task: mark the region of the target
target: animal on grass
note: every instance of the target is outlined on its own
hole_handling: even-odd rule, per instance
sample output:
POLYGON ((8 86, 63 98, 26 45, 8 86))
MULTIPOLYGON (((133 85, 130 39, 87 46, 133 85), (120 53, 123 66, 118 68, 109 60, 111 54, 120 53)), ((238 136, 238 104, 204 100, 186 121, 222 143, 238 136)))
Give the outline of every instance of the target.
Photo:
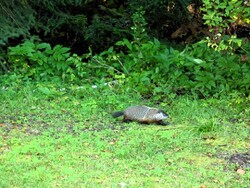
POLYGON ((168 118, 168 115, 163 111, 159 109, 146 106, 132 106, 130 107, 129 107, 123 111, 119 111, 112 114, 113 117, 115 118, 121 116, 123 116, 123 120, 124 122, 128 122, 135 121, 140 123, 149 124, 153 123, 161 125, 165 125, 167 124, 163 121, 168 118))

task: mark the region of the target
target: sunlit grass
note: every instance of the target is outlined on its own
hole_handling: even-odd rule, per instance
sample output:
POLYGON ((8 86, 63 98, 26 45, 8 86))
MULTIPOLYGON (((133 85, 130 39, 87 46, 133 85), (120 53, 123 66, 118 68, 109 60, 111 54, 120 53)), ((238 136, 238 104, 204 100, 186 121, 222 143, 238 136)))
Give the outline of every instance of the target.
POLYGON ((44 86, 31 84, 20 87, 12 87, 0 90, 0 135, 0 187, 203 187, 248 187, 250 174, 247 168, 245 174, 238 174, 228 163, 227 157, 236 152, 246 152, 250 148, 249 127, 249 115, 241 111, 228 100, 209 99, 205 100, 192 100, 184 97, 173 100, 165 109, 170 115, 170 126, 144 125, 135 123, 125 124, 118 119, 112 119, 110 113, 134 104, 154 103, 149 101, 145 101, 135 94, 122 94, 107 87, 102 90, 84 88, 80 91, 68 86, 62 93, 54 84, 44 86), (48 87, 53 93, 41 91, 40 87, 48 87))

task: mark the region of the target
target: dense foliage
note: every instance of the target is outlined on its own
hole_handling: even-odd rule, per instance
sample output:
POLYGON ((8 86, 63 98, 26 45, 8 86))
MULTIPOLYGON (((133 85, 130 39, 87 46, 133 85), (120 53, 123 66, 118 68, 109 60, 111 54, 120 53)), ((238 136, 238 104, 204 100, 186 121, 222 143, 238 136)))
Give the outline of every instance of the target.
POLYGON ((166 35, 166 29, 169 35, 189 18, 186 8, 193 0, 185 1, 162 0, 152 1, 141 1, 139 2, 134 0, 120 1, 115 0, 107 1, 81 0, 74 1, 70 0, 66 0, 62 1, 58 0, 54 1, 42 0, 37 1, 31 0, 18 2, 5 0, 0 3, 1 16, 2 20, 0 27, 5 29, 1 30, 1 36, 0 43, 4 44, 10 39, 21 36, 26 37, 36 34, 48 42, 55 44, 63 39, 65 45, 72 46, 76 51, 81 52, 87 49, 86 46, 90 46, 94 49, 100 50, 113 44, 118 40, 122 38, 126 38, 130 36, 129 30, 132 24, 131 16, 138 8, 142 7, 146 12, 145 18, 149 24, 148 27, 150 33, 159 36, 166 35), (77 48, 84 48, 82 49, 75 49, 77 48))
POLYGON ((79 83, 89 83, 94 84, 104 82, 111 82, 124 87, 123 89, 132 88, 146 97, 152 97, 157 100, 172 96, 188 94, 202 98, 209 96, 219 96, 234 92, 238 92, 249 96, 250 78, 249 74, 250 66, 249 61, 250 51, 248 38, 238 38, 237 33, 242 30, 236 28, 244 28, 243 32, 248 33, 250 4, 239 0, 230 2, 224 1, 173 1, 169 0, 161 1, 145 1, 141 2, 133 1, 89 1, 39 1, 39 3, 32 1, 26 1, 17 3, 4 1, 1 4, 3 22, 1 32, 2 37, 0 41, 3 46, 1 52, 0 67, 1 73, 14 75, 21 80, 52 80, 79 83), (62 43, 58 44, 61 39, 67 39, 62 43), (26 38, 23 42, 19 42, 21 38, 26 38), (96 49, 103 51, 96 54, 96 49), (174 45, 173 41, 181 43, 174 45), (73 54, 75 47, 79 48, 73 54), (163 30, 168 31, 164 35, 163 30), (180 45, 185 42, 186 46, 180 45), (40 37, 32 36, 36 34, 40 37))

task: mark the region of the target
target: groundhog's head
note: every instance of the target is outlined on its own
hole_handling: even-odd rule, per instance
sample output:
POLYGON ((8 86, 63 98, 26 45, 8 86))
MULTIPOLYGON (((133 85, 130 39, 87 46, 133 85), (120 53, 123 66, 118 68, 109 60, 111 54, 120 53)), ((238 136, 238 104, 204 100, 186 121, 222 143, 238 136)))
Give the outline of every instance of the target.
POLYGON ((168 118, 168 115, 162 110, 158 110, 158 111, 154 116, 157 121, 159 121, 164 120, 168 118))

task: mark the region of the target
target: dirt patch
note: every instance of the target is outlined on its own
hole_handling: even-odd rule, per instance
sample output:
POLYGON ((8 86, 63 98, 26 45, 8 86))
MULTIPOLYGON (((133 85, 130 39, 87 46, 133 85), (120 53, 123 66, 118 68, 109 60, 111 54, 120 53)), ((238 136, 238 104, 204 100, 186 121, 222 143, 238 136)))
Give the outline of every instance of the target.
POLYGON ((230 164, 234 164, 241 168, 246 168, 250 167, 250 152, 248 153, 237 153, 230 156, 229 161, 230 164))

